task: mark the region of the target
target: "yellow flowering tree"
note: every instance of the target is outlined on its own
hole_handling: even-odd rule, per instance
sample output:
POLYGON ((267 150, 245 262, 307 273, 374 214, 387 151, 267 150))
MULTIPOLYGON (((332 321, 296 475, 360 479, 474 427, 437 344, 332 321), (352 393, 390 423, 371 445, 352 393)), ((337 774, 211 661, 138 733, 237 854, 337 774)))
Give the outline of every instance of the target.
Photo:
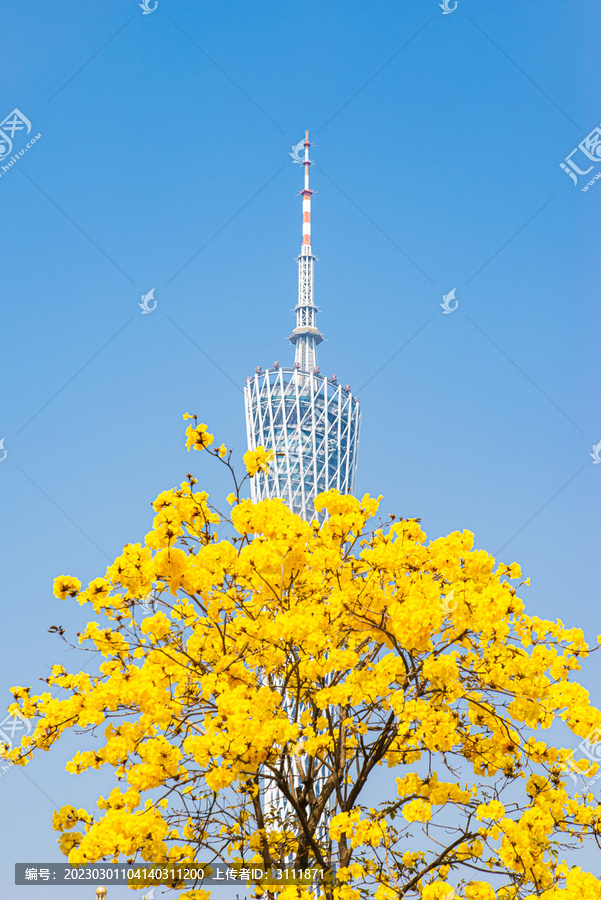
MULTIPOLYGON (((190 474, 180 487, 160 494, 154 503, 155 521, 143 544, 129 544, 106 572, 83 589, 77 578, 62 576, 55 581, 55 595, 92 607, 96 616, 78 640, 104 657, 95 675, 53 667, 45 694, 15 686, 12 712, 36 720, 36 728, 4 756, 23 766, 37 749, 49 750, 68 729, 82 732, 82 747, 66 765, 72 774, 108 766, 117 782, 92 812, 67 805, 53 814, 61 849, 73 865, 102 860, 171 863, 220 860, 231 865, 332 869, 335 879, 321 888, 327 900, 355 900, 359 897, 488 900, 601 898, 601 881, 564 860, 570 846, 601 837, 601 807, 591 792, 573 793, 565 771, 573 750, 544 742, 539 734, 560 719, 576 738, 584 738, 601 725, 601 715, 572 676, 590 651, 580 630, 527 615, 517 593, 520 569, 473 547, 473 535, 464 531, 428 542, 417 520, 390 519, 373 527, 379 501, 366 496, 360 500, 331 491, 319 496, 314 506, 329 513, 324 524, 302 521, 277 499, 251 504, 236 481, 227 514, 216 511, 190 474), (264 802, 267 789, 276 788, 287 802, 285 815, 264 802), (383 803, 368 805, 377 772, 388 793, 383 803), (219 538, 217 525, 231 535, 219 538)), ((230 454, 194 417, 186 442, 232 467, 230 454)), ((269 466, 270 454, 261 448, 245 455, 248 479, 269 466)), ((270 887, 283 898, 310 894, 309 887, 270 887)), ((580 772, 592 778, 597 764, 582 759, 580 772)), ((192 898, 206 895, 193 890, 180 895, 192 898)))

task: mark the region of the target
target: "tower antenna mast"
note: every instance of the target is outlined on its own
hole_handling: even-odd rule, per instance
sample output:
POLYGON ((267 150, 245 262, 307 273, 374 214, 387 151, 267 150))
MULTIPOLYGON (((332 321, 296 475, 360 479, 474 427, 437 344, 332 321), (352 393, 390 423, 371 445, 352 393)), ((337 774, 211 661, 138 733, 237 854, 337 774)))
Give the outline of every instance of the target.
POLYGON ((314 267, 315 257, 312 252, 311 239, 311 199, 313 192, 309 186, 309 170, 312 163, 309 157, 309 132, 306 130, 304 144, 304 187, 301 192, 302 200, 302 240, 301 249, 298 259, 299 270, 298 293, 298 302, 295 308, 296 316, 296 326, 289 339, 295 346, 295 367, 303 372, 314 372, 317 367, 317 345, 323 341, 323 337, 316 325, 316 317, 318 310, 314 302, 314 267))
POLYGON ((283 498, 291 510, 306 521, 316 518, 323 521, 325 513, 315 511, 314 500, 319 493, 333 489, 345 494, 354 492, 361 417, 358 398, 352 396, 350 386, 339 384, 336 376, 324 377, 317 366, 317 347, 324 339, 316 323, 318 309, 314 300, 314 256, 312 247, 311 216, 312 191, 309 180, 311 164, 309 132, 305 131, 303 159, 295 148, 291 155, 304 169, 304 183, 302 191, 302 242, 298 260, 298 300, 295 308, 296 326, 289 338, 295 348, 294 366, 275 363, 271 369, 256 368, 254 377, 246 378, 245 399, 248 447, 253 450, 260 446, 273 451, 274 456, 268 473, 259 473, 250 481, 253 502, 273 497, 283 498))

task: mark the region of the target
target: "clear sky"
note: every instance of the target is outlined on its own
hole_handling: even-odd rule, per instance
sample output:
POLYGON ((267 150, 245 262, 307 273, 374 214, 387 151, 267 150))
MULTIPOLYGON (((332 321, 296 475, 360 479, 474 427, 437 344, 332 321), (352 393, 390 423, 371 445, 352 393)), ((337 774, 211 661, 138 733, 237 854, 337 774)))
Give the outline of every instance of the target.
MULTIPOLYGON (((599 404, 599 274, 597 258, 601 181, 582 191, 601 165, 579 152, 571 160, 592 171, 575 185, 559 165, 601 122, 597 88, 601 0, 507 2, 463 0, 446 16, 436 0, 257 2, 163 0, 146 16, 136 1, 7 0, 3 8, 3 77, 0 120, 18 108, 32 126, 15 133, 12 153, 0 162, 2 292, 0 449, 2 634, 0 718, 14 684, 38 686, 54 661, 78 669, 90 662, 46 633, 53 624, 77 632, 87 615, 51 597, 53 576, 67 572, 85 581, 100 574, 125 543, 141 540, 151 524, 150 500, 192 470, 217 500, 231 489, 214 464, 184 451, 182 412, 195 412, 239 456, 246 450, 242 386, 257 364, 291 363, 300 225, 301 172, 288 155, 308 127, 312 140, 313 229, 319 326, 328 340, 318 348, 321 370, 351 384, 364 409, 357 491, 383 495, 383 511, 420 519, 431 538, 463 527, 475 532, 477 544, 507 562, 518 560, 533 583, 523 596, 531 613, 581 626, 592 642, 599 631, 600 468, 589 455, 601 439, 599 404), (144 315, 137 303, 152 288, 158 307, 144 315), (5 171, 2 167, 36 135, 42 135, 5 171)), ((75 779, 62 771, 70 745, 0 775, 0 895, 7 900, 37 897, 36 887, 13 887, 13 862, 60 860, 50 822, 53 804, 90 804, 110 787, 104 774, 75 779)), ((597 655, 586 663, 582 678, 599 705, 601 663, 597 655)), ((46 888, 45 899, 92 897, 91 888, 46 888)), ((109 900, 131 894, 110 890, 109 900)))

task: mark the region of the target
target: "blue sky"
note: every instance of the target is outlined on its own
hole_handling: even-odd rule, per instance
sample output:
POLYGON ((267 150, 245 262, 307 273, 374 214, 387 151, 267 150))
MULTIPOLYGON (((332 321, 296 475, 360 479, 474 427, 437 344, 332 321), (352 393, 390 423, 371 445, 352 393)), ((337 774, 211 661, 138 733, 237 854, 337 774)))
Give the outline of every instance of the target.
MULTIPOLYGON (((533 583, 524 596, 531 613, 582 626, 592 642, 600 631, 598 566, 600 470, 589 454, 601 438, 599 375, 598 230, 601 184, 573 183, 558 166, 601 121, 596 82, 601 1, 513 4, 463 0, 446 16, 435 0, 412 2, 230 3, 160 0, 154 13, 145 16, 135 0, 45 3, 10 0, 3 12, 4 73, 0 119, 17 107, 32 123, 31 136, 15 135, 14 154, 36 133, 42 137, 5 172, 1 169, 3 326, 0 336, 3 365, 0 431, 7 457, 0 463, 3 649, 0 665, 5 707, 10 684, 36 685, 54 661, 76 669, 89 663, 83 652, 69 652, 46 631, 55 623, 77 632, 86 615, 52 598, 52 578, 65 572, 89 580, 128 542, 141 540, 151 524, 149 501, 192 470, 216 499, 230 487, 214 464, 184 452, 182 412, 196 412, 240 457, 246 446, 241 387, 256 365, 290 362, 300 224, 301 173, 287 155, 307 127, 315 144, 313 228, 319 325, 328 340, 318 348, 321 370, 351 384, 364 409, 357 491, 383 495, 383 511, 420 519, 431 538, 463 527, 475 531, 476 543, 507 562, 518 560, 533 583), (137 303, 153 287, 158 306, 143 316, 137 303), (445 316, 439 303, 454 288, 458 307, 445 316)), ((22 771, 12 769, 0 776, 1 895, 28 900, 36 888, 12 886, 14 861, 59 860, 50 821, 54 802, 92 803, 107 781, 64 774, 67 749, 57 748, 22 771)), ((581 675, 599 705, 601 665, 596 655, 581 675)), ((74 887, 44 891, 51 899, 91 894, 74 887)))

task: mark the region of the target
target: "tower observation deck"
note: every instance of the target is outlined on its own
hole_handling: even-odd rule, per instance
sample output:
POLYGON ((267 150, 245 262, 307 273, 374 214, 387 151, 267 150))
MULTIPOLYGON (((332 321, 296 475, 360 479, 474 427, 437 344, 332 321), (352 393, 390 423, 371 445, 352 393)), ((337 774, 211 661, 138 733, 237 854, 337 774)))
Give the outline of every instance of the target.
POLYGON ((311 143, 305 131, 304 158, 298 161, 304 168, 304 187, 301 192, 303 220, 301 249, 298 258, 298 301, 295 308, 296 326, 288 338, 295 347, 295 365, 286 367, 276 363, 268 370, 257 367, 254 377, 248 377, 245 389, 245 404, 248 448, 254 451, 259 445, 274 451, 269 473, 259 473, 250 481, 253 502, 274 497, 283 498, 291 510, 306 520, 324 518, 315 512, 313 501, 320 492, 335 488, 344 493, 354 493, 361 414, 358 399, 352 396, 350 386, 339 385, 335 375, 328 378, 321 375, 317 363, 317 347, 324 339, 316 323, 318 309, 314 301, 314 257, 311 242, 311 200, 313 192, 309 186, 309 149, 311 143))

